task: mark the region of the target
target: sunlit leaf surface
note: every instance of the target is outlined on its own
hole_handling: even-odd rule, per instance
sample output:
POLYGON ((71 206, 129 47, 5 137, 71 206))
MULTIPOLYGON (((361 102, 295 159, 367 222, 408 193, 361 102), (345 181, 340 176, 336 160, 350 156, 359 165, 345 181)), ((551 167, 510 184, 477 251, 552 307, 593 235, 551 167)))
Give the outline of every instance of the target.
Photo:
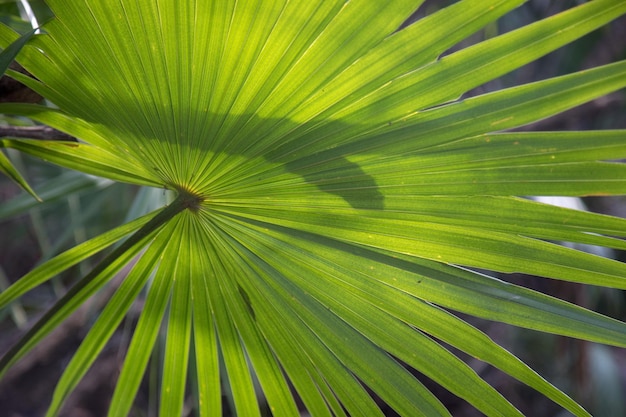
MULTIPOLYGON (((513 416, 522 414, 449 349, 449 345, 503 370, 580 417, 588 415, 579 405, 454 312, 626 348, 626 323, 472 270, 527 274, 624 289, 625 264, 550 243, 557 240, 625 249, 626 220, 543 205, 518 196, 616 194, 626 192, 626 167, 613 161, 626 157, 625 132, 502 132, 558 113, 625 87, 626 61, 465 99, 461 95, 603 26, 626 11, 622 0, 596 0, 439 58, 450 48, 524 2, 520 0, 464 0, 398 30, 422 2, 417 0, 288 1, 48 0, 55 17, 23 50, 18 60, 34 77, 11 73, 56 106, 1 104, 2 113, 28 117, 78 138, 79 143, 6 138, 1 144, 72 169, 118 181, 173 189, 179 196, 168 207, 78 246, 36 268, 0 296, 0 307, 73 265, 134 232, 50 310, 0 362, 5 371, 134 258, 133 268, 99 317, 58 383, 48 415, 56 415, 145 286, 148 294, 110 405, 109 416, 128 415, 161 329, 166 329, 159 416, 180 416, 189 380, 198 392, 197 410, 201 416, 222 416, 222 389, 226 389, 238 416, 261 416, 260 393, 275 416, 299 416, 294 390, 313 416, 382 416, 370 391, 403 416, 447 416, 450 412, 410 371, 415 369, 489 416, 513 416)), ((0 25, 0 46, 14 42, 19 35, 0 25)))

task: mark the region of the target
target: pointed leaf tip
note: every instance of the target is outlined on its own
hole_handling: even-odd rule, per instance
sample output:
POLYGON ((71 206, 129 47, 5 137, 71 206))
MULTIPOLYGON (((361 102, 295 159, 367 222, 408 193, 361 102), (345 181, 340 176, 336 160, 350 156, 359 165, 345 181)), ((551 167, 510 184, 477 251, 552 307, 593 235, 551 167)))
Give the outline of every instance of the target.
POLYGON ((44 201, 39 197, 13 165, 6 155, 0 151, 0 171, 6 175, 37 200, 39 203, 44 201))

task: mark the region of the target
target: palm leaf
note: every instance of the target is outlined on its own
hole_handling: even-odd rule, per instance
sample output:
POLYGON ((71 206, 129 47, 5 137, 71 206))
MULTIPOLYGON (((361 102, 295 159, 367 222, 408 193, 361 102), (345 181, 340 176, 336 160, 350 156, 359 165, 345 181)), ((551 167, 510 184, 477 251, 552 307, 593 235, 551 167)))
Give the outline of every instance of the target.
MULTIPOLYGON (((4 75, 10 65, 31 37, 36 33, 37 29, 34 29, 24 34, 0 52, 0 77, 4 75)), ((0 152, 0 171, 13 180, 25 190, 33 197, 39 201, 42 201, 35 193, 4 153, 0 152)))
MULTIPOLYGON (((0 104, 0 112, 29 118, 78 138, 78 143, 4 138, 0 144, 68 168, 118 181, 175 190, 179 195, 172 205, 77 246, 36 268, 0 295, 2 307, 55 275, 129 235, 43 317, 0 361, 3 373, 134 258, 140 258, 90 330, 58 384, 48 414, 56 415, 145 286, 150 286, 108 413, 113 416, 129 414, 161 328, 166 330, 160 416, 181 415, 188 380, 197 386, 199 415, 222 415, 221 390, 226 387, 238 415, 260 415, 257 382, 274 415, 299 415, 292 389, 313 415, 382 415, 371 391, 402 415, 449 416, 443 404, 410 371, 415 369, 489 416, 522 414, 445 345, 449 345, 505 371, 580 417, 588 412, 454 312, 625 348, 626 323, 475 271, 514 272, 623 289, 626 265, 550 243, 557 240, 625 249, 626 220, 543 205, 515 196, 619 194, 626 192, 625 165, 611 161, 626 157, 625 132, 503 132, 550 116, 626 87, 626 61, 460 100, 468 91, 537 59, 626 13, 624 1, 597 0, 438 58, 455 45, 521 4, 521 0, 463 0, 398 30, 422 1, 399 0, 389 3, 368 1, 154 1, 48 0, 56 18, 46 25, 47 34, 29 39, 18 60, 34 77, 9 73, 58 106, 0 104)), ((0 25, 0 45, 13 44, 20 36, 0 25)))

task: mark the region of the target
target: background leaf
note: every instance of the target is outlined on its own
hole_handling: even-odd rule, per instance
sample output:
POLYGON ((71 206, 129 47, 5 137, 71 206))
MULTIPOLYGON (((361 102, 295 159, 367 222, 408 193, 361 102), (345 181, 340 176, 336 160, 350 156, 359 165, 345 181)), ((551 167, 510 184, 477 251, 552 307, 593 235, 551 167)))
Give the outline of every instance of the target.
MULTIPOLYGON (((0 76, 4 75, 4 74, 24 46, 36 32, 39 29, 34 29, 21 36, 14 42, 5 48, 0 53, 0 76)), ((0 151, 0 170, 6 175, 13 180, 38 201, 42 201, 35 193, 25 180, 13 166, 8 158, 0 151)))

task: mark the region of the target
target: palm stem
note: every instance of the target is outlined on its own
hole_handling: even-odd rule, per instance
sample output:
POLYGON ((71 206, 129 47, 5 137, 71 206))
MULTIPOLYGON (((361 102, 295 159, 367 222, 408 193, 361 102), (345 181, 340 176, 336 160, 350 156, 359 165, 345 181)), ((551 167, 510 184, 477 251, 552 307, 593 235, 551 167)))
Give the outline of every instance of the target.
MULTIPOLYGON (((78 282, 43 315, 26 333, 0 360, 0 377, 24 354, 23 349, 29 350, 28 345, 45 327, 48 322, 52 319, 78 294, 82 291, 121 256, 133 247, 149 237, 161 227, 185 209, 195 210, 199 198, 186 193, 180 193, 177 198, 132 235, 118 247, 101 261, 82 279, 78 282)), ((69 316, 73 311, 64 313, 69 316)))

